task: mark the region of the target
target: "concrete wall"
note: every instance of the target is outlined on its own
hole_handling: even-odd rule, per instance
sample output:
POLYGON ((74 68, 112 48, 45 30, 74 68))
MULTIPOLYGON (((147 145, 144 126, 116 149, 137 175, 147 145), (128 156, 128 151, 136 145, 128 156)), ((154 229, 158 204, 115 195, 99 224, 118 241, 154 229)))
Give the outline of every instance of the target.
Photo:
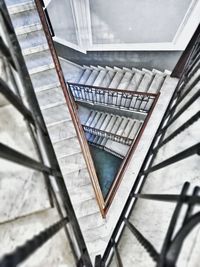
POLYGON ((101 51, 87 52, 87 55, 57 43, 55 43, 56 48, 59 56, 80 65, 99 65, 104 66, 109 65, 107 66, 132 67, 143 68, 143 67, 151 69, 156 68, 160 70, 169 69, 167 70, 172 70, 177 62, 181 54, 180 51, 125 51, 101 51))

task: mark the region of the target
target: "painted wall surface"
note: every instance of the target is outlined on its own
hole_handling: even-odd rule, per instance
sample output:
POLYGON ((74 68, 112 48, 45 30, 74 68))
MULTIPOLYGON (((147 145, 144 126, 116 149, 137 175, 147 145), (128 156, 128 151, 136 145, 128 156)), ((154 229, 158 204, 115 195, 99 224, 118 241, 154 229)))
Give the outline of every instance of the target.
POLYGON ((94 1, 90 1, 91 19, 92 33, 93 43, 98 44, 125 43, 138 43, 171 42, 191 2, 191 0, 167 0, 169 1, 161 0, 118 0, 96 0, 94 1))
POLYGON ((71 7, 70 2, 69 0, 52 0, 49 4, 47 9, 48 11, 52 26, 53 26, 54 32, 56 36, 74 44, 78 44, 77 39, 75 26, 71 7))
POLYGON ((101 51, 87 52, 87 54, 84 54, 72 49, 57 43, 55 43, 56 49, 59 56, 68 60, 76 63, 80 65, 92 65, 111 66, 128 67, 147 68, 151 69, 156 68, 160 70, 168 69, 169 70, 173 70, 181 54, 181 51, 113 51, 101 51))

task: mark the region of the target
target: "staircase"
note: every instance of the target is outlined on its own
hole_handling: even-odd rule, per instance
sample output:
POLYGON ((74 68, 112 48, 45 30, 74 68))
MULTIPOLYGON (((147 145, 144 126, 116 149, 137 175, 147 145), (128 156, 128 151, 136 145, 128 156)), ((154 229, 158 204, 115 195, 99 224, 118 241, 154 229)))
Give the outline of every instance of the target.
MULTIPOLYGON (((26 1, 6 0, 12 20, 31 78, 48 130, 50 137, 62 171, 68 191, 86 243, 90 255, 93 261, 97 254, 103 253, 128 196, 131 188, 137 176, 141 165, 175 88, 177 80, 170 77, 168 71, 162 72, 155 70, 118 68, 87 66, 82 67, 70 62, 60 59, 65 75, 66 82, 91 86, 97 86, 107 88, 113 88, 132 91, 152 93, 161 93, 150 119, 134 154, 130 161, 129 165, 106 218, 103 219, 99 210, 82 151, 64 96, 59 83, 55 68, 44 34, 35 5, 33 1, 26 1)), ((78 101, 92 106, 92 111, 84 121, 80 119, 83 125, 88 141, 104 149, 123 157, 128 149, 131 141, 135 139, 142 124, 141 119, 119 116, 112 112, 101 112, 91 105, 92 92, 88 92, 85 96, 80 95, 78 101), (94 119, 101 116, 102 120, 95 121, 94 119)), ((116 102, 111 98, 109 103, 119 106, 120 99, 116 102)), ((148 109, 140 108, 143 113, 148 112, 148 109)), ((140 100, 137 109, 141 106, 142 100, 140 100)), ((139 112, 135 112, 135 116, 139 116, 139 112)), ((105 101, 101 106, 105 106, 105 101)))

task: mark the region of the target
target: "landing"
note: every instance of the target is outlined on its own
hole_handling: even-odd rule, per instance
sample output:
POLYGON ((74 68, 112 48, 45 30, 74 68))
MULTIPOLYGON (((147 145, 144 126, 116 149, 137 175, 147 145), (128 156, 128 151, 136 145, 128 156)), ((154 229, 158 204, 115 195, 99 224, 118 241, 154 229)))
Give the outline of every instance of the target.
POLYGON ((92 156, 95 167, 103 195, 104 199, 105 199, 108 193, 117 174, 119 170, 121 164, 123 160, 120 158, 115 156, 108 152, 98 148, 91 145, 89 145, 91 154, 92 156))

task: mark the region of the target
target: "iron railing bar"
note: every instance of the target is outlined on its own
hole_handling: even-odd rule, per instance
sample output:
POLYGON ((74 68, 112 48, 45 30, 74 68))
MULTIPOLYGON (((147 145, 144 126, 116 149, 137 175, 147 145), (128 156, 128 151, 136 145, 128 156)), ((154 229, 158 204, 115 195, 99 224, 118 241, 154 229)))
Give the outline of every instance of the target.
POLYGON ((0 37, 0 50, 1 52, 7 60, 16 71, 16 66, 13 59, 11 54, 9 50, 1 36, 0 37))
POLYGON ((159 255, 155 248, 154 247, 143 235, 131 222, 126 219, 124 221, 126 225, 132 233, 136 238, 140 244, 148 253, 155 262, 158 262, 159 256, 159 255))
POLYGON ((195 154, 199 154, 200 152, 200 143, 198 143, 194 145, 171 157, 165 160, 160 163, 157 164, 152 167, 148 168, 147 170, 143 172, 143 174, 147 174, 155 171, 170 165, 180 161, 189 157, 195 154))
POLYGON ((183 203, 182 201, 183 195, 184 197, 187 192, 189 187, 189 183, 187 182, 185 182, 181 191, 180 198, 174 210, 174 212, 171 219, 167 232, 162 248, 160 255, 160 259, 158 267, 159 266, 164 266, 166 254, 171 243, 172 236, 178 219, 183 203))
POLYGON ((15 251, 4 256, 0 261, 0 267, 16 267, 25 260, 29 257, 38 249, 43 245, 50 239, 69 222, 68 218, 65 218, 45 229, 31 239, 27 241, 26 242, 26 243, 16 248, 15 251))
POLYGON ((158 151, 162 146, 166 144, 178 135, 189 127, 197 121, 200 117, 200 111, 199 111, 188 120, 178 128, 165 139, 158 145, 153 149, 152 153, 154 153, 158 151))
MULTIPOLYGON (((26 120, 26 124, 28 129, 33 142, 33 144, 39 159, 42 164, 44 164, 44 163, 41 151, 40 150, 39 143, 38 145, 37 135, 35 135, 34 131, 27 121, 26 120)), ((45 183, 48 196, 51 207, 54 207, 52 195, 51 188, 50 189, 51 184, 49 176, 47 174, 43 172, 44 180, 45 183)))
POLYGON ((113 88, 109 88, 109 89, 105 87, 94 86, 92 85, 88 85, 76 83, 67 82, 67 84, 68 84, 70 88, 74 86, 78 86, 79 88, 81 87, 86 88, 90 88, 95 89, 93 90, 99 89, 103 91, 113 92, 131 95, 136 95, 134 94, 138 95, 151 96, 155 97, 158 95, 154 93, 143 92, 137 91, 124 90, 113 88))
POLYGON ((114 252, 116 256, 117 262, 117 267, 123 267, 123 265, 121 257, 119 253, 118 248, 115 242, 113 242, 113 246, 114 252))
POLYGON ((6 99, 22 114, 31 124, 35 126, 35 122, 31 113, 26 107, 17 95, 12 92, 12 91, 2 79, 0 77, 0 93, 3 94, 6 99))
POLYGON ((18 164, 41 172, 46 173, 53 176, 57 177, 61 177, 61 173, 57 171, 52 169, 53 168, 48 167, 41 163, 19 152, 1 143, 0 144, 0 157, 2 158, 18 164))
MULTIPOLYGON (((194 209, 195 204, 199 204, 198 203, 197 199, 196 201, 190 202, 187 203, 189 204, 186 212, 185 217, 183 221, 182 226, 184 226, 187 222, 187 221, 192 214, 192 213, 194 209)), ((194 199, 198 198, 198 194, 200 189, 198 186, 196 186, 193 191, 192 198, 196 198, 194 199)))
POLYGON ((159 135, 164 132, 165 132, 168 127, 182 115, 193 103, 197 100, 200 95, 200 90, 196 92, 184 106, 173 116, 161 130, 159 133, 159 135))
MULTIPOLYGON (((174 203, 178 202, 180 199, 180 195, 176 194, 132 194, 133 197, 139 199, 143 199, 155 201, 169 202, 174 203)), ((190 195, 192 196, 187 195, 183 195, 185 196, 181 197, 181 201, 184 203, 195 204, 200 204, 200 196, 196 196, 190 195)))

